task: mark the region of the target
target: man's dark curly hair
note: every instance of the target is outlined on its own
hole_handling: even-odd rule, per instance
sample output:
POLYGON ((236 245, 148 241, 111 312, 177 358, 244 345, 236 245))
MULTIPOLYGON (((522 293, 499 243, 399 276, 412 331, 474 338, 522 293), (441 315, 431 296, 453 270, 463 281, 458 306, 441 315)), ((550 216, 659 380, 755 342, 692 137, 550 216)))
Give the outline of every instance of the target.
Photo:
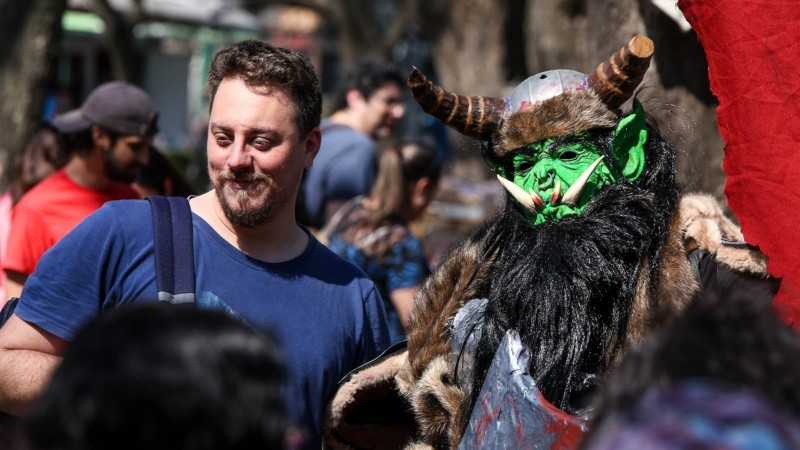
POLYGON ((387 84, 396 84, 402 91, 405 87, 405 78, 395 64, 381 60, 369 58, 365 58, 357 62, 355 66, 347 72, 338 85, 333 101, 333 111, 338 111, 347 108, 347 93, 352 90, 357 90, 367 100, 378 89, 387 84))
POLYGON ((240 78, 251 88, 255 90, 266 87, 278 87, 286 90, 293 102, 296 113, 296 123, 302 135, 305 135, 320 124, 322 105, 321 85, 317 74, 309 59, 302 53, 275 46, 263 41, 253 40, 246 40, 218 52, 213 59, 208 78, 208 87, 211 109, 219 85, 225 78, 240 78))

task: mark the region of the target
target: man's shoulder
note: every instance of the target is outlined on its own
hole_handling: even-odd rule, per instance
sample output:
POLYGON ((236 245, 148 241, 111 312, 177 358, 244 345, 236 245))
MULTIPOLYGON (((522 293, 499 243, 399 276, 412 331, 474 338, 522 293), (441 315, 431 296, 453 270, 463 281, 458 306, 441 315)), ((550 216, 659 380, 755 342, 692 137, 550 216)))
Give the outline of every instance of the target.
POLYGON ((105 203, 102 208, 109 209, 117 213, 134 214, 140 217, 142 214, 151 215, 151 209, 148 200, 136 199, 126 199, 112 200, 105 203))
POLYGON ((121 226, 127 234, 132 230, 136 229, 145 224, 150 228, 152 225, 152 215, 149 203, 145 200, 138 200, 126 199, 124 200, 112 200, 105 203, 90 215, 91 220, 86 220, 87 223, 92 223, 96 226, 105 226, 111 222, 119 222, 121 226))
POLYGON ((322 137, 321 149, 330 148, 346 148, 350 147, 361 148, 374 149, 375 145, 370 136, 364 133, 347 126, 333 123, 329 123, 322 128, 322 137))
POLYGON ((20 209, 38 209, 51 204, 53 199, 70 191, 71 186, 63 171, 59 171, 47 177, 37 184, 22 196, 16 206, 20 209))

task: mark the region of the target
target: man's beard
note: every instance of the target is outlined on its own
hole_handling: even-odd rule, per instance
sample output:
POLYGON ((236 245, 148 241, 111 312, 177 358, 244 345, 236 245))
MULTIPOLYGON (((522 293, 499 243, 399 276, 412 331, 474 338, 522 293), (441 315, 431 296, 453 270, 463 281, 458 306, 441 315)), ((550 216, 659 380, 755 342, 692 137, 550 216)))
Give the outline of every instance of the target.
POLYGON ((216 194, 226 218, 236 227, 247 228, 252 228, 267 222, 273 218, 276 212, 284 203, 278 197, 280 193, 271 177, 265 174, 257 174, 252 171, 235 172, 231 171, 224 171, 219 173, 214 186, 216 194), (240 182, 245 183, 256 182, 260 184, 258 188, 260 195, 256 198, 250 189, 236 190, 229 188, 233 193, 233 199, 229 198, 225 192, 227 182, 240 182))
POLYGON ((126 166, 121 165, 113 155, 113 148, 105 152, 104 168, 107 175, 111 180, 127 184, 133 183, 143 166, 139 162, 134 162, 126 166))
POLYGON ((598 192, 580 216, 570 216, 534 227, 510 204, 485 231, 484 248, 498 248, 491 271, 491 285, 481 290, 489 299, 484 318, 483 330, 475 354, 464 359, 474 361, 474 369, 463 372, 468 379, 458 380, 471 399, 465 407, 472 408, 482 385, 486 371, 506 330, 516 329, 531 353, 530 372, 545 397, 556 406, 574 414, 577 396, 584 393, 584 383, 588 375, 599 374, 606 368, 609 354, 623 344, 637 280, 640 270, 649 270, 648 255, 654 240, 662 239, 656 225, 659 220, 650 194, 628 183, 619 183, 598 192))

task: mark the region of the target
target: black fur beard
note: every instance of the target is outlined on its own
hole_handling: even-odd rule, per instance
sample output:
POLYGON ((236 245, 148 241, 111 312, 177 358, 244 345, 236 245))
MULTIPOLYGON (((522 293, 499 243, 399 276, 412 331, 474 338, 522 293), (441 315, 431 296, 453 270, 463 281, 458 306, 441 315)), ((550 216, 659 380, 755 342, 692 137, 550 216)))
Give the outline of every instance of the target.
POLYGON ((607 367, 609 354, 624 344, 636 283, 641 270, 657 273, 661 247, 665 241, 677 197, 671 150, 661 139, 655 139, 649 149, 650 167, 635 185, 622 181, 597 193, 580 216, 571 216, 534 226, 523 217, 515 201, 508 196, 506 206, 499 216, 474 236, 480 241, 486 253, 494 252, 490 283, 477 291, 488 299, 481 336, 474 356, 463 360, 474 361, 474 365, 459 382, 470 400, 464 407, 473 409, 492 358, 507 330, 516 329, 531 353, 530 372, 546 399, 559 408, 573 414, 581 407, 577 402, 585 390, 584 382, 588 375, 599 374, 607 367))

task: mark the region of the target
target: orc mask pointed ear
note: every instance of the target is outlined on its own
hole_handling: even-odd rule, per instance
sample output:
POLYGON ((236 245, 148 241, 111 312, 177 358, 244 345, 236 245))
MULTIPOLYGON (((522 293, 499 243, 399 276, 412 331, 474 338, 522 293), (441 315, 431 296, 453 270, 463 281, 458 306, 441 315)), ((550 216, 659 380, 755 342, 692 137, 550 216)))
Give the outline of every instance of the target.
POLYGON ((648 132, 646 124, 646 116, 643 108, 641 104, 638 100, 634 100, 632 112, 620 120, 615 130, 611 145, 616 159, 622 169, 623 176, 630 181, 636 181, 641 175, 644 169, 645 157, 645 147, 648 137, 648 132))

